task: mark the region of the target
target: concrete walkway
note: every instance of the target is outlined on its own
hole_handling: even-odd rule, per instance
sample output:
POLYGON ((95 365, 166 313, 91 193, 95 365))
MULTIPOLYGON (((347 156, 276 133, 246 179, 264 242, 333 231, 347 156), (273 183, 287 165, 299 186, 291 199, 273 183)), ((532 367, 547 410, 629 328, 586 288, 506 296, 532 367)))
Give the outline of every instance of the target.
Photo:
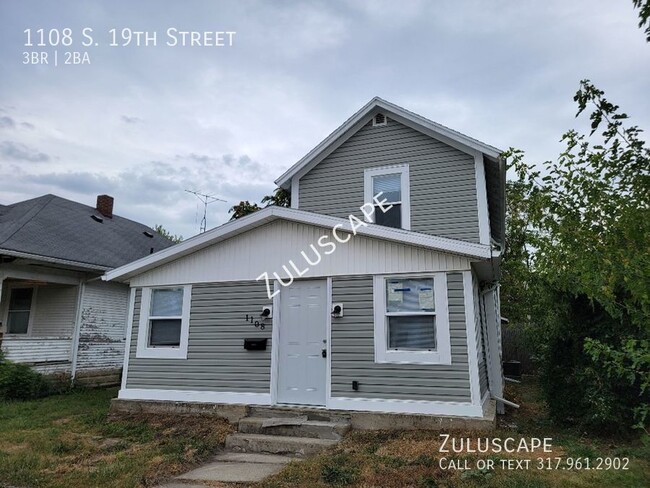
POLYGON ((243 483, 260 481, 269 476, 278 472, 288 463, 292 461, 300 461, 300 459, 293 457, 259 453, 231 452, 225 452, 217 455, 207 464, 176 477, 176 481, 161 485, 157 488, 190 488, 203 487, 207 486, 199 483, 203 481, 243 483), (196 482, 191 485, 187 482, 196 482))

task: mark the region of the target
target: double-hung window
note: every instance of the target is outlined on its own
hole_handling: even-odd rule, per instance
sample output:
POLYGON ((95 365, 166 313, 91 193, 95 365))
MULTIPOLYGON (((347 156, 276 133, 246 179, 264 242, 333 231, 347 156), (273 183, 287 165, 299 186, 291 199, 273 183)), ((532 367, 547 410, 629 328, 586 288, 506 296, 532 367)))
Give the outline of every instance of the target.
POLYGON ((368 220, 379 225, 410 230, 410 206, 409 173, 408 164, 386 167, 365 169, 364 174, 364 204, 373 204, 373 213, 368 220))
POLYGON ((375 276, 374 289, 375 313, 375 357, 377 362, 451 364, 448 309, 447 302, 447 282, 445 273, 437 273, 432 275, 404 276, 375 276))
POLYGON ((32 308, 34 297, 34 287, 17 287, 10 289, 10 293, 9 304, 7 314, 7 334, 17 334, 24 335, 28 334, 30 324, 32 316, 32 308))
POLYGON ((138 338, 137 357, 186 358, 189 332, 189 312, 191 296, 191 286, 186 286, 174 287, 144 288, 142 292, 138 338))

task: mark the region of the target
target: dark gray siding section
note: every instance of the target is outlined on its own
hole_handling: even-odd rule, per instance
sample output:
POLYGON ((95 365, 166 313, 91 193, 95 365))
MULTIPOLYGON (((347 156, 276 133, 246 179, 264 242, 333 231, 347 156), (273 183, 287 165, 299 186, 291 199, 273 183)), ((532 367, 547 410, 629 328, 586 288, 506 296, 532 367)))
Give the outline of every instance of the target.
POLYGON ((474 161, 473 157, 404 125, 390 119, 386 126, 373 127, 370 122, 300 179, 299 209, 345 218, 351 214, 360 215, 359 207, 364 203, 364 169, 409 163, 411 204, 411 230, 424 233, 475 242, 479 242, 478 217, 474 161))
POLYGON ((331 355, 332 397, 348 397, 470 402, 469 374, 462 273, 448 274, 448 291, 452 353, 452 365, 378 364, 374 363, 373 282, 371 276, 333 278, 332 301, 345 303, 344 317, 332 320, 331 355), (352 380, 359 380, 360 387, 358 391, 352 390, 352 380))
POLYGON ((136 359, 136 350, 140 305, 140 289, 136 293, 127 381, 127 388, 135 388, 269 393, 270 389, 271 346, 272 320, 268 319, 263 331, 246 322, 244 317, 248 314, 260 314, 262 306, 270 304, 263 282, 235 282, 193 285, 192 290, 188 351, 188 359, 136 359), (247 351, 243 349, 244 338, 259 338, 268 337, 267 351, 247 351))
POLYGON ((488 206, 490 221, 490 229, 491 237, 501 244, 503 240, 504 224, 504 207, 505 197, 503 193, 503 189, 501 183, 501 176, 498 162, 492 161, 485 159, 485 165, 486 187, 488 202, 488 206))

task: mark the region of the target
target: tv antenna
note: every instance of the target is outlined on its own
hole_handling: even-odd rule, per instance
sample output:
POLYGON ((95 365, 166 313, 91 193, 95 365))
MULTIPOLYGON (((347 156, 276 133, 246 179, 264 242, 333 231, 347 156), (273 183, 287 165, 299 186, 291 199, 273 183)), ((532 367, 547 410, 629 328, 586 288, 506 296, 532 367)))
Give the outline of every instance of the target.
POLYGON ((217 201, 226 202, 226 200, 221 199, 211 195, 202 193, 198 191, 190 190, 184 190, 187 192, 195 195, 203 203, 204 209, 203 217, 201 221, 200 228, 200 233, 206 232, 207 224, 207 209, 208 205, 217 201))

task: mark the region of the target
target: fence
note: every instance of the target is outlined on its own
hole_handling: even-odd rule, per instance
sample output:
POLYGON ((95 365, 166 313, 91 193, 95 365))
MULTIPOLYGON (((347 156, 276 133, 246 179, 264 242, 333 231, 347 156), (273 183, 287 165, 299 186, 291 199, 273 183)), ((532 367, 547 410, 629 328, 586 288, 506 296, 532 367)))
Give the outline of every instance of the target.
POLYGON ((501 335, 502 341, 502 357, 503 361, 519 361, 521 364, 521 372, 524 374, 533 374, 535 370, 535 366, 528 346, 526 342, 525 332, 521 326, 510 324, 502 325, 501 335))

